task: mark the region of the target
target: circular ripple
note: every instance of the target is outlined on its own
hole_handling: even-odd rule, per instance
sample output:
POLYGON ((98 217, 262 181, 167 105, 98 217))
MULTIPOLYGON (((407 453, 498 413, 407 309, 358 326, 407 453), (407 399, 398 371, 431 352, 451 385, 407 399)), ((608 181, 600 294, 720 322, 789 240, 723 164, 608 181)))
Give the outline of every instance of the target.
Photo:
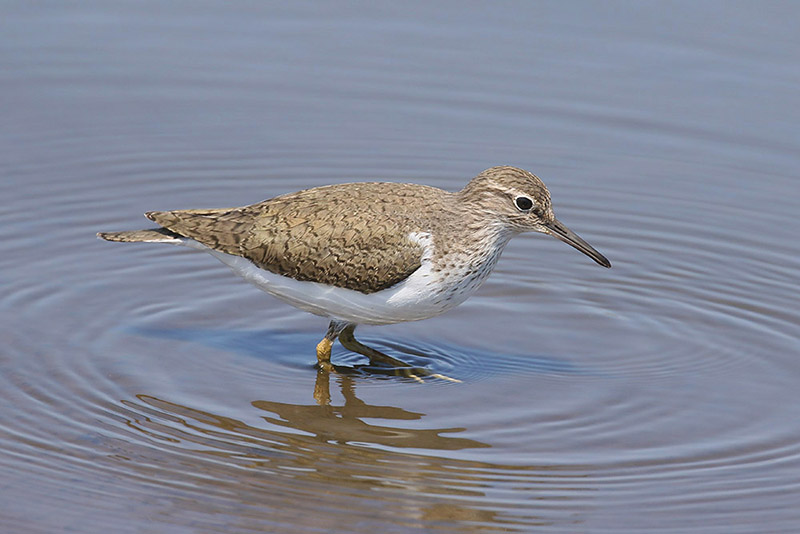
MULTIPOLYGON (((559 242, 537 235, 516 240, 483 290, 458 310, 435 320, 395 327, 358 329, 359 340, 409 363, 462 381, 397 379, 362 369, 365 359, 336 346, 333 362, 362 372, 329 375, 315 371, 313 349, 326 322, 292 310, 240 282, 209 257, 164 247, 118 247, 93 240, 93 232, 108 225, 138 225, 122 212, 152 209, 146 200, 203 196, 212 188, 212 176, 197 189, 183 185, 197 155, 165 154, 143 166, 135 155, 98 162, 105 170, 136 177, 139 199, 112 202, 98 211, 106 192, 92 188, 63 189, 52 220, 4 216, 2 238, 14 255, 0 258, 11 279, 0 300, 5 316, 2 396, 11 409, 2 420, 3 470, 11 481, 28 478, 69 500, 72 479, 91 480, 94 490, 117 497, 108 502, 168 502, 165 511, 186 510, 206 529, 222 529, 232 510, 250 528, 316 528, 320 515, 297 519, 293 506, 299 501, 331 515, 360 503, 350 517, 424 525, 452 519, 522 530, 598 507, 610 514, 626 505, 657 514, 676 513, 699 505, 728 512, 766 493, 785 504, 800 457, 794 416, 798 311, 792 304, 800 263, 793 247, 759 239, 778 218, 765 215, 760 232, 729 236, 737 210, 724 206, 706 208, 704 232, 693 219, 636 207, 653 201, 648 195, 603 189, 581 196, 617 206, 601 218, 586 204, 565 205, 562 219, 612 258, 614 269, 602 270, 559 242), (157 180, 157 168, 172 158, 185 162, 168 168, 176 180, 157 180)), ((242 182, 230 181, 229 198, 246 197, 262 160, 238 153, 242 182)), ((24 213, 32 213, 47 196, 19 199, 24 213)), ((201 166, 215 170, 226 164, 206 155, 201 166)), ((279 192, 296 188, 287 180, 268 183, 279 192)))

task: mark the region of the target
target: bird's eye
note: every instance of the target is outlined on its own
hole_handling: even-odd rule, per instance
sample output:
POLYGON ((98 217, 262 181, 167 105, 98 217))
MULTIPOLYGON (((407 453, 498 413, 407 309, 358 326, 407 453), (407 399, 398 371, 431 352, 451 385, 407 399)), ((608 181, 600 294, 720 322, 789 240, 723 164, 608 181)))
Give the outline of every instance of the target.
POLYGON ((525 196, 517 196, 514 201, 517 208, 521 211, 528 211, 532 208, 534 204, 533 200, 525 196))

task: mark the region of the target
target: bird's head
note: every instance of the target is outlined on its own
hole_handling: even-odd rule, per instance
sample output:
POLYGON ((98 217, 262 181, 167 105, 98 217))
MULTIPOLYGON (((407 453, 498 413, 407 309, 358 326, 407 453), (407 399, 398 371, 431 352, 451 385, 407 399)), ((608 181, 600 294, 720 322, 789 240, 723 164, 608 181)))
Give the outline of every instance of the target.
POLYGON ((544 183, 536 176, 529 172, 519 168, 510 166, 500 166, 487 169, 471 180, 459 194, 465 204, 469 205, 471 209, 479 210, 493 220, 501 224, 508 230, 514 233, 533 231, 548 234, 561 240, 582 252, 604 267, 611 267, 609 260, 559 221, 554 215, 549 192, 544 183))

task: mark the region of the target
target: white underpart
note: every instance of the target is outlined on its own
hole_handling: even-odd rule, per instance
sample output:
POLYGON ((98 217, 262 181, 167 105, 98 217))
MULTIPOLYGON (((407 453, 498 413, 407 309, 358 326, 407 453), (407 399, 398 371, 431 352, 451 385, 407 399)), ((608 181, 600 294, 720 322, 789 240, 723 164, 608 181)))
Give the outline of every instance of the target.
POLYGON ((208 252, 227 265, 242 278, 283 301, 305 311, 329 318, 353 323, 378 325, 426 319, 440 314, 460 304, 476 291, 494 266, 508 238, 501 237, 501 241, 487 248, 485 261, 479 263, 478 268, 454 270, 434 272, 432 259, 434 252, 433 237, 427 233, 411 233, 408 237, 424 247, 420 267, 406 279, 392 287, 375 293, 365 294, 354 290, 329 286, 316 282, 300 281, 262 269, 246 258, 213 250, 194 240, 184 239, 170 242, 208 252))

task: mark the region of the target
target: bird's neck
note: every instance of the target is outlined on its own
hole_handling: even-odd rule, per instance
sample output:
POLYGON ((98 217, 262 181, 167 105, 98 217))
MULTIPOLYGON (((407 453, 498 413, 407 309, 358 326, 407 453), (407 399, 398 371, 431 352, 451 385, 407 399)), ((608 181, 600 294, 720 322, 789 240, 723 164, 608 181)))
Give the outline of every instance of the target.
POLYGON ((443 265, 463 265, 466 269, 483 268, 487 266, 491 269, 514 233, 499 224, 471 224, 464 225, 456 229, 445 238, 441 239, 439 243, 434 243, 435 249, 434 262, 443 265))

